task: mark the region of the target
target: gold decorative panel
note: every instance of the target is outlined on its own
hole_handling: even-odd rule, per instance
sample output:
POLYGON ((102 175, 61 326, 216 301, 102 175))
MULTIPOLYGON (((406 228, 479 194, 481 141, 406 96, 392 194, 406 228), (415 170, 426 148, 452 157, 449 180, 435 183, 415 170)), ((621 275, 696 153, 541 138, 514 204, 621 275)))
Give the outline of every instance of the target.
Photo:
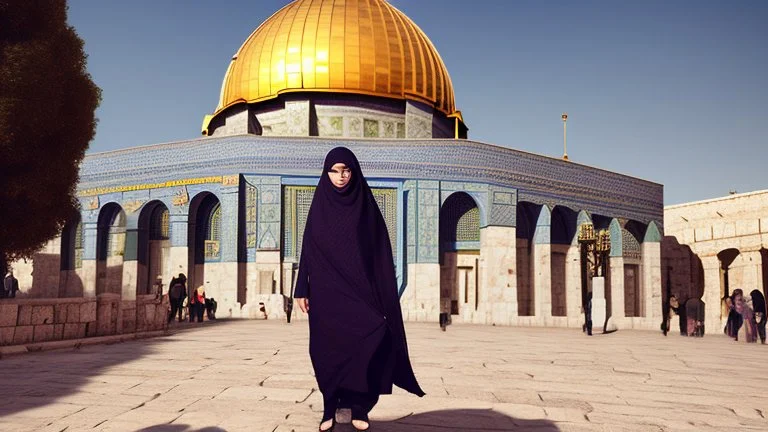
POLYGON ((436 49, 426 35, 404 14, 383 0, 297 0, 288 4, 269 18, 252 33, 233 57, 225 75, 215 116, 228 107, 240 103, 252 103, 271 99, 284 92, 307 91, 320 91, 362 94, 425 102, 448 115, 455 112, 453 87, 446 68, 436 49))

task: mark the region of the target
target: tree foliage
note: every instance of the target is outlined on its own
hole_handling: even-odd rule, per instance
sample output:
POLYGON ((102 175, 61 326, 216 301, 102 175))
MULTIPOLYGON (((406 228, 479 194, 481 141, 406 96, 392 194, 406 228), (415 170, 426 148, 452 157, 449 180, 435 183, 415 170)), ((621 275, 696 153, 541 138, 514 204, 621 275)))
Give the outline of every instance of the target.
POLYGON ((95 133, 96 121, 94 112, 101 100, 101 91, 93 82, 87 71, 83 42, 67 22, 67 0, 0 0, 0 261, 29 257, 46 242, 57 235, 66 222, 80 207, 75 195, 80 163, 95 133))

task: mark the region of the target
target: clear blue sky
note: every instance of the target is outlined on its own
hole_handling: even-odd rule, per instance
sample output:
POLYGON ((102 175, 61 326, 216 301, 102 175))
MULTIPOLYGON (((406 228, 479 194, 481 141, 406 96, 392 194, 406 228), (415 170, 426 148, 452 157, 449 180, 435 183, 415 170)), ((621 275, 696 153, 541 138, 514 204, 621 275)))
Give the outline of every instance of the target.
MULTIPOLYGON (((568 111, 568 153, 572 160, 661 183, 665 186, 666 205, 727 195, 730 189, 744 192, 768 188, 768 1, 625 1, 394 0, 390 1, 419 25, 438 49, 452 78, 458 108, 463 112, 471 139, 556 157, 562 156, 562 111, 568 111)), ((288 1, 274 0, 174 0, 70 0, 69 21, 85 41, 89 71, 103 92, 97 133, 89 153, 198 137, 203 116, 215 110, 223 77, 231 56, 256 27, 288 1)))

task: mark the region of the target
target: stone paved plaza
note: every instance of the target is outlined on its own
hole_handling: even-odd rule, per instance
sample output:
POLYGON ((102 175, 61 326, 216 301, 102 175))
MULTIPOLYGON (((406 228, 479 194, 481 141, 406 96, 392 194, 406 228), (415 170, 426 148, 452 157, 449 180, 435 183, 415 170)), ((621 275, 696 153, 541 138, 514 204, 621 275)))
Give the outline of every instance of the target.
MULTIPOLYGON (((407 328, 413 365, 427 396, 420 398, 399 391, 383 398, 371 414, 373 431, 708 431, 768 431, 768 345, 736 343, 720 335, 696 339, 650 332, 626 331, 588 337, 577 330, 454 325, 442 333, 436 324, 408 323, 407 328)), ((9 356, 0 360, 0 431, 238 431, 299 432, 316 430, 322 407, 307 352, 308 334, 306 321, 291 324, 275 321, 220 321, 172 328, 171 335, 152 339, 9 356)), ((336 431, 353 431, 352 425, 341 423, 336 431)))

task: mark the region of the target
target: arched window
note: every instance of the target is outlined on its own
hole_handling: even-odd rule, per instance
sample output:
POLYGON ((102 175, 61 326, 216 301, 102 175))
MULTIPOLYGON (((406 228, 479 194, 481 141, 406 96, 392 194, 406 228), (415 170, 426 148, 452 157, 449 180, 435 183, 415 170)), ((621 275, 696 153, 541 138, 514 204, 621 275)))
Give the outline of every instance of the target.
POLYGON ((440 234, 443 250, 475 250, 479 249, 480 234, 480 215, 479 210, 473 198, 462 192, 451 195, 442 206, 440 216, 440 234))
POLYGON ((216 203, 210 213, 206 227, 204 247, 206 260, 216 260, 220 258, 221 226, 221 208, 220 203, 216 203))
POLYGON ((480 241, 480 235, 479 226, 480 220, 478 207, 473 207, 460 216, 457 225, 456 238, 457 242, 470 241, 480 241))
POLYGON ((212 211, 209 219, 207 240, 214 241, 220 241, 221 215, 221 207, 218 203, 212 211))
POLYGON ((107 249, 108 256, 121 256, 124 254, 125 240, 125 213, 121 210, 115 212, 109 227, 109 231, 107 249))
POLYGON ((65 226, 62 232, 61 241, 61 270, 73 270, 82 267, 82 262, 84 247, 84 243, 83 239, 84 235, 82 221, 75 223, 72 221, 65 226))
POLYGON ((75 228, 74 255, 74 268, 78 269, 82 267, 82 262, 84 254, 84 230, 82 222, 78 222, 77 226, 75 228))
POLYGON ((150 240, 168 240, 170 228, 169 223, 169 210, 163 206, 157 206, 153 211, 151 218, 151 223, 150 240))

